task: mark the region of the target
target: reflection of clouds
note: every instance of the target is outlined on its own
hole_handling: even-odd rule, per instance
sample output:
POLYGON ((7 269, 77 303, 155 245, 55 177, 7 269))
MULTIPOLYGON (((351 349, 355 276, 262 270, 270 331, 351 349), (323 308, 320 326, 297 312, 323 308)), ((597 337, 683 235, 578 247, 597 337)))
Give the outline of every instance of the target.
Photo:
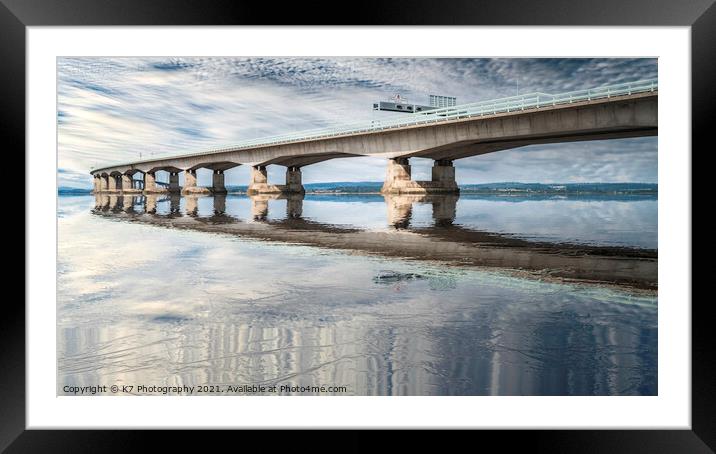
POLYGON ((552 394, 655 393, 656 300, 597 288, 542 283, 485 272, 386 259, 360 257, 337 252, 112 221, 85 213, 59 220, 58 331, 59 385, 111 384, 115 383, 173 385, 273 383, 298 385, 321 384, 349 386, 349 394, 552 394), (386 285, 373 282, 375 274, 386 269, 427 277, 386 285))
MULTIPOLYGON (((335 123, 401 115, 371 111, 372 102, 400 92, 413 102, 425 102, 429 93, 442 93, 457 96, 460 103, 514 95, 518 79, 521 92, 535 91, 558 92, 656 76, 656 59, 481 59, 261 58, 87 58, 58 59, 58 130, 60 185, 87 187, 90 182, 87 172, 90 166, 104 162, 137 158, 140 154, 189 151, 232 143, 240 140, 320 127, 335 123)), ((530 169, 529 180, 594 181, 655 180, 654 159, 650 154, 646 171, 625 157, 639 154, 644 148, 624 140, 616 166, 606 158, 576 156, 575 147, 562 149, 577 165, 568 172, 559 168, 565 160, 552 158, 549 166, 530 169)), ((306 172, 305 182, 380 180, 384 174, 384 164, 378 160, 359 160, 354 158, 322 164, 333 171, 329 180, 324 172, 306 172)), ((521 172, 529 161, 519 166, 499 167, 499 172, 477 172, 466 166, 460 177, 466 182, 522 179, 521 172)), ((656 141, 651 141, 648 150, 656 150, 656 141)), ((498 166, 498 162, 489 160, 483 165, 498 166)), ((474 158, 475 166, 486 157, 474 158)), ((240 184, 231 179, 227 184, 240 184)))
POLYGON ((634 246, 656 249, 658 233, 657 200, 625 201, 582 201, 578 199, 538 200, 517 202, 473 199, 463 196, 458 202, 456 223, 465 226, 493 232, 511 234, 527 239, 597 244, 634 246))

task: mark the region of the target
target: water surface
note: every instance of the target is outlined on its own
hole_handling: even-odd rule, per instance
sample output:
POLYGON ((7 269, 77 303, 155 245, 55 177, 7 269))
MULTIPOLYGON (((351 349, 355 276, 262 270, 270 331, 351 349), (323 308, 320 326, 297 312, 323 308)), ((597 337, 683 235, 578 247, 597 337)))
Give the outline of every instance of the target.
POLYGON ((446 266, 431 260, 412 260, 155 225, 144 221, 155 219, 231 220, 249 224, 279 224, 284 229, 300 228, 281 220, 299 219, 306 224, 338 229, 422 235, 421 230, 462 229, 533 241, 656 250, 656 197, 568 198, 515 198, 472 196, 431 203, 388 201, 378 196, 308 196, 303 200, 259 200, 241 196, 168 199, 124 198, 105 201, 86 196, 58 198, 58 395, 65 386, 112 385, 217 385, 275 384, 345 386, 340 395, 652 395, 657 393, 657 300, 652 294, 617 288, 523 278, 496 270, 464 266, 446 266))

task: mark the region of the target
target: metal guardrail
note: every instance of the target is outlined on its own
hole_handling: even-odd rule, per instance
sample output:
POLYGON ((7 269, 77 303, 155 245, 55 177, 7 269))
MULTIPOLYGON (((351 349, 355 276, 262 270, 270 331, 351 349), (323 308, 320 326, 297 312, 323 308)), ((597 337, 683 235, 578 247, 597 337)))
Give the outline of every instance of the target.
POLYGON ((154 156, 150 159, 110 164, 97 169, 102 169, 145 162, 152 162, 165 159, 193 157, 265 146, 310 140, 315 140, 362 133, 368 133, 419 125, 452 121, 468 118, 534 109, 572 103, 641 93, 658 91, 658 80, 655 78, 557 94, 533 93, 502 98, 407 114, 399 118, 364 121, 302 131, 286 134, 243 141, 229 146, 214 148, 193 153, 172 155, 172 154, 154 156))

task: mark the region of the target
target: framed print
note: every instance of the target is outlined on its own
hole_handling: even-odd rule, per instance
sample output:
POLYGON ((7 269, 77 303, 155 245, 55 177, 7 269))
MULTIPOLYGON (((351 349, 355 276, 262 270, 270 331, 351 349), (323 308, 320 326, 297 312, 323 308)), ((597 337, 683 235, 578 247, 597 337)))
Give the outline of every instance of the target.
MULTIPOLYGON (((119 451, 140 442, 129 429, 515 429, 525 442, 567 452, 588 443, 601 449, 711 452, 713 448, 713 357, 702 308, 691 300, 691 149, 704 140, 713 103, 715 9, 709 0, 675 8, 666 2, 576 3, 484 2, 362 4, 354 13, 316 21, 310 10, 231 3, 34 2, 2 0, 4 123, 8 156, 25 156, 26 302, 10 308, 4 322, 2 447, 17 452, 64 445, 74 451, 112 443, 119 451)), ((352 446, 363 445, 363 430, 346 435, 352 446)), ((175 431, 172 439, 183 444, 191 435, 175 431)), ((480 432, 505 444, 501 431, 480 432)))

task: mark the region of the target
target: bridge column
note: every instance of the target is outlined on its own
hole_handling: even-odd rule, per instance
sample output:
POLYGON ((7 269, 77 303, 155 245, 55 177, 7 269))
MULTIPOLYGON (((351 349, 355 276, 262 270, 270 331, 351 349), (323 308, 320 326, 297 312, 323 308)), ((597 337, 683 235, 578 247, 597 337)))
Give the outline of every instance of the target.
POLYGON ((286 179, 285 192, 292 193, 304 193, 305 191, 302 185, 302 176, 301 172, 300 167, 294 166, 288 166, 286 173, 286 179))
POLYGON ((105 175, 100 175, 99 178, 99 191, 102 192, 106 192, 108 189, 108 177, 105 175))
POLYGON ((108 183, 108 187, 107 190, 111 192, 115 192, 118 191, 118 186, 119 188, 117 177, 114 175, 109 175, 107 178, 108 183))
POLYGON ((386 178, 383 186, 381 192, 386 193, 399 193, 411 186, 411 167, 408 158, 393 158, 388 160, 386 178))
POLYGON ((456 182, 455 175, 455 169, 452 160, 435 160, 432 170, 432 181, 440 192, 459 192, 459 188, 456 182))
POLYGON ((93 178, 93 193, 96 194, 100 192, 101 182, 100 183, 100 178, 98 175, 94 175, 93 178))
POLYGON ((156 174, 152 172, 146 172, 144 175, 144 191, 148 193, 157 192, 156 178, 156 174))
POLYGON ((212 180, 212 193, 226 193, 227 191, 225 185, 225 176, 223 170, 214 170, 212 180))
POLYGON ((127 192, 127 191, 131 191, 134 189, 133 184, 133 175, 123 174, 121 176, 121 190, 127 192))
POLYGON ((194 188, 197 186, 196 175, 196 170, 192 169, 189 169, 185 171, 185 181, 183 189, 185 190, 190 188, 194 188))
POLYGON ((169 189, 168 187, 169 192, 178 192, 180 191, 179 182, 179 176, 178 172, 170 172, 169 189))
POLYGON ((264 192, 268 189, 267 178, 267 171, 266 166, 262 166, 252 166, 251 173, 251 179, 247 191, 248 194, 256 194, 264 192))

